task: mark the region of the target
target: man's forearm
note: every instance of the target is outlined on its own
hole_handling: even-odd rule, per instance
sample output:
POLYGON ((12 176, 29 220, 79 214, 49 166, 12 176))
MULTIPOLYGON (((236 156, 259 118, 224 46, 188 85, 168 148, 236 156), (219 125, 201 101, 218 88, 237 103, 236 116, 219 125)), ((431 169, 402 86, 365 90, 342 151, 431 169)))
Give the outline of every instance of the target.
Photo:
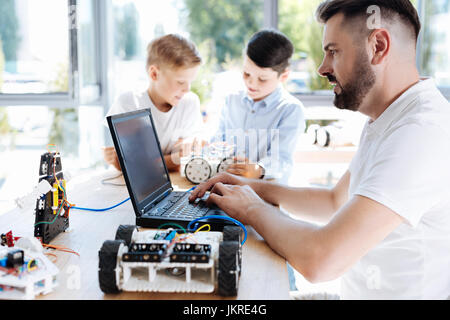
POLYGON ((333 190, 322 188, 294 188, 281 185, 275 182, 256 180, 252 180, 248 183, 258 195, 267 202, 273 205, 282 207, 282 208, 290 213, 305 219, 323 222, 327 222, 338 209, 334 200, 333 190))
POLYGON ((290 263, 294 268, 308 278, 320 262, 321 257, 321 253, 323 249, 319 240, 320 234, 320 227, 311 223, 295 220, 282 213, 279 209, 269 206, 255 208, 250 208, 248 214, 250 218, 250 223, 258 234, 260 234, 271 248, 290 263))

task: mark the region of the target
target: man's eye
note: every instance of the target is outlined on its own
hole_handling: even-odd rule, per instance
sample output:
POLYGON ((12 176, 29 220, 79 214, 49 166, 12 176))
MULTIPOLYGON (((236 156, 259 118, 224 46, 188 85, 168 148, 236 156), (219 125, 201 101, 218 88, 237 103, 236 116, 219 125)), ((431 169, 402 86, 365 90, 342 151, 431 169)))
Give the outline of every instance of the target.
POLYGON ((332 56, 334 56, 336 54, 336 50, 331 50, 329 51, 332 56))
POLYGON ((261 82, 266 82, 268 80, 264 79, 257 79, 261 82))

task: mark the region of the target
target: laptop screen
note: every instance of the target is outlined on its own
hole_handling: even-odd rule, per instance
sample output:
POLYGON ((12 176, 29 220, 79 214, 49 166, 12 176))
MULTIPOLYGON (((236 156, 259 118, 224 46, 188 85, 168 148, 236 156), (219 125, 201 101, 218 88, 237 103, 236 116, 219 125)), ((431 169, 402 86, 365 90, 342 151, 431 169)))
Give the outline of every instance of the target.
POLYGON ((120 153, 119 158, 122 158, 122 169, 129 185, 129 192, 134 194, 135 200, 140 204, 145 200, 149 200, 144 205, 150 202, 163 192, 171 187, 170 179, 168 175, 158 141, 150 115, 150 110, 146 110, 139 112, 134 112, 117 116, 113 116, 111 121, 112 127, 116 141, 116 149, 119 147, 118 153, 120 153))

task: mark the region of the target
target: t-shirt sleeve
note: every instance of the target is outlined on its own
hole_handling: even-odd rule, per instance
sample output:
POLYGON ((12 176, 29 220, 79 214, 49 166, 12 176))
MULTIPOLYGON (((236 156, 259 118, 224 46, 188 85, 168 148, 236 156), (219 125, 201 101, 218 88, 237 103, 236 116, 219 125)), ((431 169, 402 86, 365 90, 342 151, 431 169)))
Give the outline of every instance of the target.
POLYGON ((104 124, 107 128, 108 126, 106 118, 108 116, 124 113, 131 110, 125 108, 125 106, 131 107, 130 106, 130 105, 134 105, 133 97, 133 93, 131 92, 128 92, 121 94, 114 102, 108 111, 105 117, 104 122, 104 124))
POLYGON ((403 218, 413 227, 417 226, 424 213, 431 209, 448 196, 449 192, 450 171, 448 167, 448 161, 450 154, 448 143, 443 143, 449 138, 442 129, 434 125, 430 125, 414 123, 409 123, 395 129, 387 136, 373 156, 376 161, 367 161, 371 164, 361 182, 355 189, 354 193, 371 199, 389 208, 403 218))
POLYGON ((182 139, 187 139, 194 138, 201 139, 203 135, 203 131, 204 129, 202 116, 200 108, 200 101, 197 95, 192 93, 184 106, 182 123, 184 124, 181 134, 182 139))

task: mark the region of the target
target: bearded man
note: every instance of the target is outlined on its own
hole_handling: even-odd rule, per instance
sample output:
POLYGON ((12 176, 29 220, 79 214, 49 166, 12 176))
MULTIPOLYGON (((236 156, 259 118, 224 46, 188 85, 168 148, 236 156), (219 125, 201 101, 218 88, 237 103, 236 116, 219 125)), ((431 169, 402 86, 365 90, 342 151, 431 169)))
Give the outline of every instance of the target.
POLYGON ((313 283, 332 280, 341 277, 341 299, 445 299, 450 296, 450 181, 450 105, 436 87, 433 79, 420 79, 416 64, 416 45, 421 26, 417 12, 409 0, 329 0, 322 3, 317 10, 318 21, 324 24, 323 45, 325 59, 317 71, 334 85, 336 108, 352 110, 368 116, 358 150, 346 172, 333 189, 305 188, 291 188, 267 181, 249 180, 227 174, 220 175, 198 186, 191 196, 191 201, 211 190, 208 202, 216 204, 234 218, 254 227, 267 243, 308 280, 313 283), (279 207, 292 214, 285 215, 279 207), (319 225, 310 221, 323 221, 319 225))

